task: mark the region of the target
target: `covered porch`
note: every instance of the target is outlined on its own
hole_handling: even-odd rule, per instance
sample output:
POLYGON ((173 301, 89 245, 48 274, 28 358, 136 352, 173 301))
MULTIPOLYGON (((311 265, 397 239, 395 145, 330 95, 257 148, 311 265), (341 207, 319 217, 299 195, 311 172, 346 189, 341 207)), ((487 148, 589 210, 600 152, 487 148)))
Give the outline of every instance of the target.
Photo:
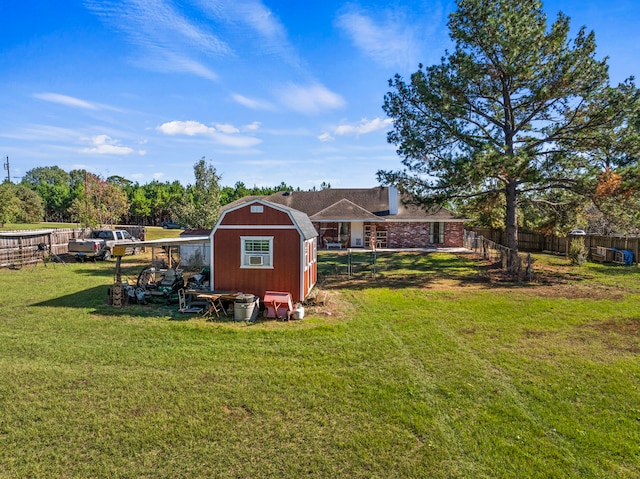
POLYGON ((348 200, 344 199, 310 217, 311 220, 319 235, 318 248, 326 249, 367 248, 386 245, 386 229, 384 225, 385 220, 364 209, 348 200), (378 245, 378 234, 384 242, 378 245), (371 242, 371 238, 376 238, 375 242, 371 242))

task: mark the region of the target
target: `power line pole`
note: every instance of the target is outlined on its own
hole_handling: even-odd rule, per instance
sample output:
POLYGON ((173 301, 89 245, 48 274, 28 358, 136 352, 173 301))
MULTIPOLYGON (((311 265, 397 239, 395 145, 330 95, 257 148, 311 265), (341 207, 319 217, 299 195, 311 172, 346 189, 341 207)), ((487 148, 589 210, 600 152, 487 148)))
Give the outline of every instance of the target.
POLYGON ((6 161, 3 166, 4 166, 4 168, 7 172, 7 182, 11 183, 10 171, 9 158, 10 157, 6 156, 6 161))

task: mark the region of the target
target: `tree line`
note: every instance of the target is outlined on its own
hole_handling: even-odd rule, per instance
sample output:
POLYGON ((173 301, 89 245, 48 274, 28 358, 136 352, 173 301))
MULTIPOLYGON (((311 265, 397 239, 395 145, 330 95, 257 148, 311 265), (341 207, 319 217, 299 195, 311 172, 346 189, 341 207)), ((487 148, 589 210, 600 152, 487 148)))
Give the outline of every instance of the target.
MULTIPOLYGON (((246 186, 243 182, 237 182, 233 187, 220 185, 221 178, 212 165, 202 159, 194 164, 195 183, 184 186, 178 181, 153 181, 142 185, 120 176, 103 178, 84 169, 73 170, 68 172, 57 166, 38 167, 28 171, 17 184, 6 182, 0 185, 0 223, 69 222, 90 226, 120 224, 135 224, 147 226, 157 226, 168 220, 193 228, 212 228, 217 220, 220 207, 248 195, 269 195, 282 190, 301 191, 283 182, 271 187, 246 186)), ((331 186, 323 183, 322 188, 331 186)))

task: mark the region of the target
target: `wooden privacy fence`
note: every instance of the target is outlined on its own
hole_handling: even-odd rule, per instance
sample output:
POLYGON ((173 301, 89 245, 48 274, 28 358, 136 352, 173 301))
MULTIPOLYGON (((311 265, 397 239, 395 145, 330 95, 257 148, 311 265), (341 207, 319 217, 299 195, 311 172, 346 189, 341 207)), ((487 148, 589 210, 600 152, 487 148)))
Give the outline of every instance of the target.
MULTIPOLYGON (((567 255, 571 240, 575 238, 582 238, 588 251, 590 256, 600 247, 611 249, 626 250, 633 252, 634 259, 634 263, 638 263, 640 250, 640 237, 634 236, 616 236, 594 235, 589 234, 582 236, 559 237, 554 235, 544 235, 540 233, 528 232, 522 232, 518 231, 518 243, 520 251, 535 252, 549 252, 558 254, 567 255)), ((476 228, 467 228, 464 233, 472 232, 476 234, 499 244, 506 244, 505 232, 501 230, 496 230, 476 228)))
MULTIPOLYGON (((68 243, 70 239, 87 237, 92 230, 88 228, 71 228, 67 229, 57 229, 27 230, 0 232, 0 268, 12 268, 21 267, 36 263, 49 253, 58 256, 68 254, 68 243)), ((144 238, 146 228, 139 226, 117 226, 116 229, 127 230, 133 237, 144 238)))

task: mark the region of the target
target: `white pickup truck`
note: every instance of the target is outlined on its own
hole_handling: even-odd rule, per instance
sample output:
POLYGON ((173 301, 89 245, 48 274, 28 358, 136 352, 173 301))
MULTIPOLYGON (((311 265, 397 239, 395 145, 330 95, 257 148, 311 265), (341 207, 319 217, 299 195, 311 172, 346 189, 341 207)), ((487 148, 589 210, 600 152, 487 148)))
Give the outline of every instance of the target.
POLYGON ((68 242, 68 253, 76 256, 77 259, 82 261, 88 258, 95 259, 110 260, 115 245, 126 245, 126 254, 137 254, 141 251, 141 246, 135 244, 140 241, 133 237, 125 230, 95 230, 90 233, 89 238, 83 239, 73 239, 68 242))

